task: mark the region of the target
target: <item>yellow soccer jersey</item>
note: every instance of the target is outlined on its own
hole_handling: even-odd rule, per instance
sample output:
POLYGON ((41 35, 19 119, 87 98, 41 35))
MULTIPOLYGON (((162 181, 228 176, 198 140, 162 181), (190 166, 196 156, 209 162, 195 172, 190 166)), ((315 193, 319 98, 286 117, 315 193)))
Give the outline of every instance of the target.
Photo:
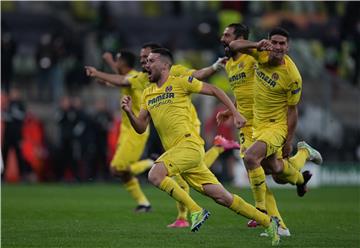
MULTIPOLYGON (((171 75, 177 77, 190 77, 195 70, 194 69, 190 69, 182 65, 174 65, 171 67, 170 74, 171 75)), ((195 125, 197 125, 200 129, 201 123, 198 117, 196 109, 192 103, 191 105, 191 109, 190 114, 193 121, 195 125)))
POLYGON ((254 51, 254 56, 259 62, 255 71, 254 103, 254 127, 256 128, 269 125, 267 124, 282 124, 287 125, 287 107, 290 105, 296 105, 300 100, 302 88, 302 79, 296 66, 289 56, 285 55, 285 63, 278 66, 270 66, 267 62, 269 52, 258 52, 254 51))
MULTIPOLYGON (((140 110, 140 106, 142 93, 148 81, 146 76, 146 81, 143 80, 144 76, 143 75, 144 73, 136 71, 137 70, 131 70, 127 75, 127 79, 130 84, 130 87, 122 87, 120 88, 120 92, 122 96, 127 95, 131 96, 132 100, 132 109, 135 114, 138 115, 140 110)), ((122 122, 122 126, 132 128, 130 121, 127 116, 125 112, 121 109, 122 122)))
POLYGON ((238 111, 244 116, 247 120, 246 126, 251 126, 253 121, 253 115, 254 93, 253 91, 254 87, 254 69, 256 61, 253 57, 245 54, 242 54, 238 59, 234 61, 231 57, 227 62, 225 67, 228 77, 231 88, 235 96, 238 111))
POLYGON ((144 90, 142 98, 141 108, 147 110, 150 114, 156 128, 165 150, 167 150, 173 147, 184 139, 190 139, 194 142, 203 145, 204 142, 196 130, 196 128, 189 114, 192 105, 191 101, 190 94, 200 92, 203 86, 202 82, 192 77, 178 77, 170 76, 167 80, 160 88, 154 83, 144 90))

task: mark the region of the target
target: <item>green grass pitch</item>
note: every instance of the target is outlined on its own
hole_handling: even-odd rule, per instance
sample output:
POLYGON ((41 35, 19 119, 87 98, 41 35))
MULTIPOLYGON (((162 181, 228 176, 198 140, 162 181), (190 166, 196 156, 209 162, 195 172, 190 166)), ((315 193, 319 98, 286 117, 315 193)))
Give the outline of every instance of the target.
MULTIPOLYGON (((147 184, 143 185, 144 191, 152 202, 153 212, 145 214, 137 214, 133 212, 135 204, 124 189, 117 184, 60 184, 16 185, 2 184, 1 247, 47 247, 87 247, 140 247, 144 248, 153 247, 258 247, 270 247, 270 241, 266 238, 258 236, 262 228, 250 229, 246 227, 247 220, 227 209, 216 204, 211 200, 195 192, 191 192, 195 199, 212 213, 209 219, 198 233, 191 233, 189 229, 170 229, 165 226, 173 221, 176 215, 175 203, 169 196, 154 187, 147 184)), ((274 189, 280 210, 293 236, 281 240, 280 247, 360 247, 360 187, 323 187, 313 189, 303 198, 296 197, 296 189, 274 189)), ((248 201, 252 203, 251 190, 227 187, 233 192, 238 194, 248 201)))

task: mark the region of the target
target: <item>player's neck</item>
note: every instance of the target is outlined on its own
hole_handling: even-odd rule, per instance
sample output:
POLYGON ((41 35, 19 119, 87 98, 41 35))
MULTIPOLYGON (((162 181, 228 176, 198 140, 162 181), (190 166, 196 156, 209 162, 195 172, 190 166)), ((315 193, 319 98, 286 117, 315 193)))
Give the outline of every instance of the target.
POLYGON ((242 53, 238 52, 236 52, 232 57, 233 60, 235 61, 241 57, 242 53))
POLYGON ((270 58, 268 62, 269 65, 273 66, 277 66, 285 64, 285 60, 284 57, 280 59, 276 58, 270 58))
POLYGON ((156 84, 157 84, 158 87, 161 87, 167 80, 169 76, 169 70, 165 70, 163 71, 162 71, 160 79, 158 80, 156 84))

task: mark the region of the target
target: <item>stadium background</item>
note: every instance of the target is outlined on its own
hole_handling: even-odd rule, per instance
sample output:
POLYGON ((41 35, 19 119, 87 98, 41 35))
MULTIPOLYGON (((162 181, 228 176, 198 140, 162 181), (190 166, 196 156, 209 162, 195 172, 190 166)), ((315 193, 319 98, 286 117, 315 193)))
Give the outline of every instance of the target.
MULTIPOLYGON (((192 236, 188 230, 170 230, 164 227, 176 216, 174 202, 166 195, 147 183, 145 175, 141 177, 142 184, 153 205, 154 211, 148 215, 135 215, 132 211, 134 204, 123 188, 106 174, 108 163, 114 148, 119 125, 119 93, 117 89, 104 87, 85 76, 83 65, 91 65, 110 72, 101 59, 102 52, 109 51, 114 54, 121 49, 127 49, 138 55, 142 43, 150 41, 158 42, 174 51, 176 62, 195 68, 211 65, 224 52, 219 40, 224 27, 231 22, 243 22, 251 28, 250 40, 264 39, 272 27, 279 25, 288 29, 291 34, 290 55, 296 63, 303 78, 303 92, 294 144, 303 138, 320 150, 324 158, 324 165, 320 167, 310 164, 305 165, 315 174, 311 181, 309 194, 300 200, 292 187, 274 190, 282 213, 286 218, 293 237, 282 239, 282 245, 288 247, 359 247, 360 217, 360 115, 359 111, 360 85, 359 77, 360 27, 358 2, 262 2, 149 2, 53 2, 1 1, 1 141, 20 145, 24 168, 20 171, 15 151, 11 150, 8 157, 2 159, 7 167, 2 175, 1 194, 1 247, 260 247, 264 247, 264 240, 258 237, 258 231, 247 229, 245 218, 234 218, 234 214, 195 193, 194 198, 212 211, 213 215, 202 231, 192 236), (105 161, 94 162, 99 150, 95 134, 106 130, 105 161), (59 120, 60 111, 71 111, 75 121, 68 126, 59 120), (63 164, 62 159, 71 155, 73 167, 63 164), (65 143, 60 130, 65 130, 70 143, 65 143), (99 119, 106 121, 103 130, 96 124, 99 119), (61 148, 67 144, 72 152, 64 153, 61 148), (70 103, 74 106, 70 110, 65 106, 70 103), (65 168, 65 174, 58 172, 65 168)), ((243 167, 235 152, 219 158, 212 169, 226 186, 249 202, 253 199, 249 189, 245 187, 247 180, 243 167)), ((217 132, 236 139, 236 130, 226 125, 218 129, 214 123, 214 113, 222 107, 210 98, 197 96, 193 99, 203 124, 202 133, 208 148, 217 132)), ((208 81, 222 88, 231 95, 225 74, 219 73, 208 81)), ((150 154, 155 146, 146 148, 144 158, 150 154)))
MULTIPOLYGON (((101 59, 102 52, 109 51, 114 54, 121 49, 133 51, 137 56, 142 43, 150 41, 159 42, 173 51, 177 62, 193 68, 201 68, 211 64, 224 53, 219 38, 225 26, 233 22, 243 22, 251 28, 250 40, 258 40, 266 37, 268 30, 277 25, 287 28, 292 36, 290 54, 296 62, 302 75, 304 84, 298 125, 294 142, 305 139, 320 150, 325 159, 325 168, 335 168, 357 174, 355 181, 359 183, 360 142, 359 89, 359 4, 354 2, 137 2, 16 2, 1 2, 1 16, 2 52, 1 56, 2 94, 2 117, 5 111, 12 91, 18 90, 26 109, 27 117, 24 121, 22 144, 26 164, 31 166, 36 175, 24 180, 49 181, 55 180, 56 162, 62 141, 59 132, 61 124, 54 113, 58 111, 64 96, 69 96, 78 109, 77 125, 83 128, 74 135, 74 152, 82 182, 88 180, 86 169, 95 167, 97 172, 99 166, 90 161, 89 155, 94 147, 95 138, 90 136, 91 122, 102 111, 109 111, 114 118, 115 124, 109 125, 113 144, 119 117, 118 90, 101 86, 84 75, 83 65, 92 65, 102 70, 109 71, 101 59)), ((202 132, 209 146, 217 130, 213 122, 214 113, 219 107, 213 99, 195 96, 194 100, 203 124, 202 132)), ((219 73, 208 80, 231 94, 225 74, 219 73)), ((226 136, 236 138, 235 130, 225 127, 220 130, 226 136)), ((219 175, 229 173, 215 165, 214 170, 219 170, 219 175)), ((11 173, 9 180, 16 180, 16 173, 11 173)), ((3 125, 3 129, 8 128, 15 125, 3 125)), ((221 162, 227 164, 225 157, 221 162)))

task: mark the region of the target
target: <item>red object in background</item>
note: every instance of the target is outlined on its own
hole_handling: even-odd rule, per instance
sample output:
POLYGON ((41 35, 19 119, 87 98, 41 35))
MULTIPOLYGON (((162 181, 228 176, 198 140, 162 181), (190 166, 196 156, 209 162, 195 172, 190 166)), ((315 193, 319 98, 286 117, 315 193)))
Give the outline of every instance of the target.
POLYGON ((15 151, 14 149, 10 149, 8 153, 8 155, 7 159, 3 158, 5 163, 7 164, 6 170, 4 172, 4 178, 6 182, 15 183, 20 181, 19 169, 15 151))
POLYGON ((44 128, 42 122, 29 112, 24 121, 22 132, 23 132, 23 138, 21 147, 25 162, 30 165, 32 169, 36 174, 38 179, 41 179, 44 166, 47 154, 46 147, 45 148, 44 128))
POLYGON ((112 125, 108 133, 108 163, 111 161, 114 154, 117 146, 117 142, 120 135, 120 130, 121 120, 120 118, 115 116, 113 119, 112 125))

